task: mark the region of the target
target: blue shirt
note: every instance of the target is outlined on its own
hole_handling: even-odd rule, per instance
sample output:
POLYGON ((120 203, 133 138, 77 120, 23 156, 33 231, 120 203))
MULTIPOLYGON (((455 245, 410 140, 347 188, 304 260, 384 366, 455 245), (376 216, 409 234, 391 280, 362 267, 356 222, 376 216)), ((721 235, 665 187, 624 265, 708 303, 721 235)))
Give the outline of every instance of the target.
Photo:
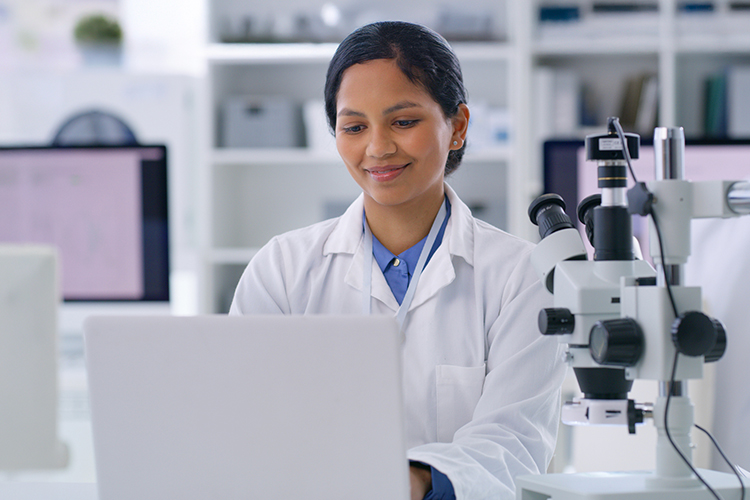
POLYGON ((431 466, 431 474, 432 488, 425 496, 423 500, 456 500, 454 489, 450 481, 447 476, 431 466))
MULTIPOLYGON (((373 236, 373 255, 396 299, 399 305, 402 302, 424 246, 427 236, 412 247, 406 250, 397 256, 392 253, 373 236)), ((426 264, 440 245, 442 241, 447 223, 451 213, 451 206, 446 196, 446 216, 440 229, 427 259, 426 264)))
MULTIPOLYGON (((373 235, 373 255, 398 303, 402 303, 412 275, 415 269, 427 238, 423 238, 420 242, 396 256, 385 247, 373 235)), ((455 494, 452 484, 445 474, 430 466, 431 472, 432 487, 423 500, 455 500, 455 494)), ((446 196, 446 216, 440 228, 426 262, 427 263, 440 245, 442 241, 451 211, 451 206, 446 196)))

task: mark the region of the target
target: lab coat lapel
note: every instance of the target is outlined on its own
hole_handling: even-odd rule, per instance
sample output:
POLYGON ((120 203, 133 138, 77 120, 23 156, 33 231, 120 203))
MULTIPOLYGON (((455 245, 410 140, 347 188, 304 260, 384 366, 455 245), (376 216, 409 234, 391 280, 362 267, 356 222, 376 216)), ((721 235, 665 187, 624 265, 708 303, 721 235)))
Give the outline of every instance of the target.
POLYGON ((451 261, 450 253, 445 244, 441 244, 428 263, 423 272, 418 283, 412 303, 409 310, 416 308, 427 301, 439 292, 443 288, 451 283, 455 278, 455 271, 451 261))
POLYGON ((386 280, 375 259, 372 259, 372 287, 371 296, 380 301, 395 313, 398 309, 399 305, 395 298, 391 289, 386 280))
POLYGON ((363 293, 363 268, 364 262, 369 261, 372 268, 372 285, 371 296, 380 301, 395 312, 399 306, 388 285, 382 272, 374 259, 365 259, 364 252, 364 235, 362 235, 361 240, 354 255, 350 266, 345 277, 345 282, 359 293, 363 293))
MULTIPOLYGON (((353 203, 341 217, 337 226, 329 238, 324 248, 324 254, 333 253, 353 253, 353 257, 345 278, 345 283, 353 288, 356 293, 362 293, 363 287, 364 235, 362 224, 363 196, 361 196, 353 203)), ((399 306, 375 259, 368 259, 372 267, 372 285, 371 296, 380 301, 395 313, 399 306)))
POLYGON ((451 204, 451 215, 448 222, 442 243, 428 263, 420 279, 410 310, 416 308, 430 299, 442 289, 452 283, 456 276, 453 261, 454 256, 466 260, 468 264, 473 265, 473 218, 469 209, 458 197, 449 185, 445 183, 445 190, 451 204))

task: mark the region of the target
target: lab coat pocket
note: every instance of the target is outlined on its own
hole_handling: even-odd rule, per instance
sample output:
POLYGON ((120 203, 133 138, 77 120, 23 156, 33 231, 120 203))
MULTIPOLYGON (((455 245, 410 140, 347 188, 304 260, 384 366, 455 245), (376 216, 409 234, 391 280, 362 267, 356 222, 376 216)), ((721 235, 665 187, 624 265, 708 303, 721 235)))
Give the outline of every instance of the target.
POLYGON ((436 371, 437 419, 437 441, 442 442, 451 442, 456 431, 471 420, 474 410, 482 392, 485 375, 485 365, 470 367, 443 365, 437 365, 436 371))

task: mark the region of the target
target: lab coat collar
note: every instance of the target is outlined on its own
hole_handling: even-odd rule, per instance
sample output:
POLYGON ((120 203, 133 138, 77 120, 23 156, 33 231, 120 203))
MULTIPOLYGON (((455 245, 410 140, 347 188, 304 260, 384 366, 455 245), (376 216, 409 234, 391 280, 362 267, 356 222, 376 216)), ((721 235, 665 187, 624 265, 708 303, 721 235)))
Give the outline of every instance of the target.
MULTIPOLYGON (((352 261, 345 278, 346 283, 361 292, 363 287, 364 237, 362 221, 362 215, 364 207, 364 197, 362 193, 349 207, 341 217, 324 245, 323 251, 324 255, 340 253, 353 255, 352 261)), ((397 310, 399 306, 375 260, 372 259, 373 270, 372 275, 372 296, 387 305, 390 309, 397 310)))
POLYGON ((468 206, 463 202, 449 185, 445 183, 445 190, 452 207, 452 211, 443 241, 447 239, 450 255, 454 256, 458 256, 465 260, 469 265, 473 266, 474 262, 474 237, 475 221, 468 206))
POLYGON ((342 253, 355 254, 362 241, 363 234, 362 217, 364 206, 364 195, 360 194, 358 198, 353 202, 339 219, 335 227, 327 239, 324 245, 323 252, 325 256, 336 253, 342 253))
MULTIPOLYGON (((444 237, 444 242, 448 243, 450 255, 461 256, 468 264, 473 265, 474 219, 469 209, 460 199, 455 192, 449 185, 445 183, 445 190, 451 204, 451 216, 444 237)), ((328 238, 323 249, 325 255, 340 253, 356 254, 358 249, 362 242, 363 235, 362 226, 362 213, 364 205, 364 195, 360 194, 358 198, 352 203, 340 218, 336 226, 328 238)))
MULTIPOLYGON (((452 261, 452 256, 458 256, 473 266, 474 221, 469 209, 458 197, 451 187, 446 184, 445 189, 452 207, 452 211, 442 243, 428 264, 417 288, 410 310, 422 304, 455 279, 455 272, 452 261)), ((353 254, 352 263, 345 277, 346 283, 361 292, 363 288, 362 269, 364 258, 364 251, 362 223, 363 195, 360 195, 341 217, 324 245, 324 255, 339 253, 353 254)), ((393 311, 397 311, 399 306, 376 262, 372 259, 373 270, 372 281, 372 296, 380 301, 393 311)))

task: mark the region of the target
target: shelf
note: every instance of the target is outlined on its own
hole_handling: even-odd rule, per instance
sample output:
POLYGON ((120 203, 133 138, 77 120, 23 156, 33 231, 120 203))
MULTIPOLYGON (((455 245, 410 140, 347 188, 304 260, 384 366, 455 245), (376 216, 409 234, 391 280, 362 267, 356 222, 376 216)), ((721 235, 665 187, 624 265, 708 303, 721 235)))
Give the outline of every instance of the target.
POLYGON ((510 161, 512 154, 511 146, 498 146, 474 151, 468 148, 463 159, 463 162, 472 163, 490 163, 500 161, 510 161))
POLYGON ((462 63, 467 62, 479 61, 483 62, 490 61, 502 61, 510 59, 513 53, 513 48, 504 42, 471 43, 467 42, 451 43, 451 45, 459 59, 462 63))
POLYGON ((211 263, 217 265, 246 265, 254 256, 257 252, 258 248, 246 248, 217 248, 210 251, 208 258, 211 263))
POLYGON ((296 164, 308 166, 315 166, 339 164, 341 161, 338 155, 323 151, 317 151, 304 148, 276 148, 272 149, 232 148, 220 148, 212 150, 211 161, 215 166, 254 165, 277 165, 296 164))
POLYGON ((710 55, 718 54, 733 55, 743 55, 747 56, 750 52, 750 35, 738 35, 729 34, 725 35, 684 35, 676 39, 676 49, 678 53, 704 53, 710 55))
POLYGON ((600 38, 591 38, 577 37, 539 40, 534 43, 532 50, 535 56, 570 56, 575 57, 597 55, 655 55, 659 53, 660 46, 658 37, 654 36, 633 37, 629 36, 619 36, 606 39, 606 43, 600 38))
POLYGON ((206 52, 207 59, 211 63, 236 64, 289 64, 312 63, 328 63, 336 50, 337 44, 330 43, 322 44, 307 43, 299 44, 231 44, 214 43, 209 45, 206 52))
MULTIPOLYGON (((336 43, 268 44, 259 43, 255 44, 251 43, 241 44, 213 43, 206 48, 206 57, 210 63, 233 64, 284 64, 315 63, 326 64, 330 61, 337 47, 336 43)), ((496 60, 507 60, 512 55, 512 50, 506 42, 476 43, 472 42, 458 42, 451 45, 462 62, 496 60)))

